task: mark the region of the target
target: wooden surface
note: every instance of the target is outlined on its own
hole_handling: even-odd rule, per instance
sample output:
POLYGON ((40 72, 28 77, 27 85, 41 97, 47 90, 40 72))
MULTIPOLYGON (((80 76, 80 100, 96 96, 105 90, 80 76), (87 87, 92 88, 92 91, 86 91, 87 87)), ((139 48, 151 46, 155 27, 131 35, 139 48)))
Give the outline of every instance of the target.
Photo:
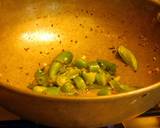
POLYGON ((7 111, 7 110, 0 106, 0 121, 7 120, 16 120, 21 119, 19 117, 12 113, 7 111))

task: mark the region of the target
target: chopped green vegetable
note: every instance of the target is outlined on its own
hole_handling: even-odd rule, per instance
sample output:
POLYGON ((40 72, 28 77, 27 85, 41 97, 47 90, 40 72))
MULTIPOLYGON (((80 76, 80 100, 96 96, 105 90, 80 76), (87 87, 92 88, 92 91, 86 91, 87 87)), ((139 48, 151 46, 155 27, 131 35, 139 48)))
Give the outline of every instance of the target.
POLYGON ((87 86, 87 89, 91 90, 96 89, 100 89, 104 88, 104 86, 96 84, 91 84, 93 85, 87 86))
POLYGON ((126 64, 130 65, 135 71, 136 71, 138 67, 138 63, 136 58, 134 54, 128 49, 125 47, 121 45, 120 47, 119 45, 118 52, 120 56, 126 64))
POLYGON ((73 79, 75 83, 76 88, 80 90, 85 90, 87 87, 83 79, 79 76, 77 76, 77 77, 73 79))
POLYGON ((62 75, 58 75, 56 81, 57 85, 61 87, 67 83, 70 82, 70 79, 66 76, 63 74, 62 75))
POLYGON ((111 93, 111 89, 110 89, 106 87, 101 89, 100 89, 97 94, 99 96, 103 96, 112 94, 111 93))
POLYGON ((74 93, 75 92, 74 89, 75 89, 73 84, 68 82, 69 83, 67 83, 61 87, 62 92, 69 93, 74 93))
POLYGON ((97 62, 93 61, 95 62, 90 62, 89 65, 89 70, 92 72, 99 72, 101 70, 100 67, 97 62))
POLYGON ((49 70, 49 77, 54 83, 56 79, 56 76, 58 72, 62 66, 62 64, 58 62, 53 62, 50 67, 49 70))
POLYGON ((106 78, 108 83, 111 79, 112 79, 116 78, 110 74, 111 73, 105 72, 106 78))
POLYGON ((123 92, 126 92, 136 90, 136 88, 128 85, 122 84, 119 86, 122 88, 123 92))
POLYGON ((108 61, 100 59, 97 59, 97 62, 102 69, 107 71, 108 72, 112 75, 114 75, 116 71, 116 65, 108 61))
POLYGON ((75 92, 70 92, 72 93, 66 93, 67 96, 78 96, 79 94, 75 92))
POLYGON ((80 58, 80 59, 75 60, 74 65, 79 68, 87 68, 88 66, 88 64, 86 60, 80 58))
POLYGON ((67 51, 64 51, 62 52, 58 55, 57 56, 55 59, 55 61, 59 62, 63 64, 67 64, 71 63, 73 58, 73 54, 71 52, 67 51))
POLYGON ((73 79, 80 74, 81 70, 76 67, 68 67, 67 69, 66 67, 66 71, 65 74, 68 78, 73 79))
MULTIPOLYGON (((73 62, 72 63, 73 55, 70 51, 64 51, 59 54, 55 58, 52 62, 49 68, 45 68, 46 70, 42 69, 38 69, 35 74, 35 80, 30 84, 27 87, 31 89, 35 92, 36 92, 49 95, 57 95, 72 96, 85 95, 88 91, 92 90, 95 95, 101 96, 113 94, 126 92, 131 91, 136 89, 136 88, 123 84, 120 83, 120 76, 115 76, 116 70, 116 65, 108 61, 100 59, 98 59, 95 61, 89 62, 82 58, 78 59, 77 59, 73 62)), ((136 70, 137 70, 137 62, 132 53, 127 49, 122 46, 120 46, 118 50, 121 57, 136 70)))
POLYGON ((137 88, 131 87, 127 86, 129 85, 124 85, 119 82, 115 80, 111 80, 109 83, 112 88, 117 92, 119 93, 131 91, 135 90, 137 88))
POLYGON ((112 88, 117 92, 119 93, 123 92, 123 91, 120 86, 120 83, 119 82, 115 80, 111 80, 109 83, 112 88))
POLYGON ((64 65, 59 69, 58 74, 62 74, 65 73, 67 68, 68 68, 67 65, 64 65))
POLYGON ((45 72, 41 69, 38 69, 36 73, 35 74, 35 79, 38 85, 47 86, 48 84, 48 77, 45 72))
POLYGON ((47 87, 41 86, 35 86, 33 89, 34 93, 35 92, 41 93, 47 89, 47 87))
POLYGON ((60 91, 60 87, 49 87, 43 91, 44 94, 51 95, 59 95, 60 91))
POLYGON ((96 77, 96 73, 94 72, 90 72, 86 73, 88 72, 83 71, 82 76, 84 79, 86 83, 86 84, 91 85, 95 82, 96 77))
POLYGON ((108 81, 107 82, 107 77, 105 73, 103 72, 99 72, 101 73, 97 73, 96 76, 96 80, 97 84, 104 86, 106 85, 108 81))

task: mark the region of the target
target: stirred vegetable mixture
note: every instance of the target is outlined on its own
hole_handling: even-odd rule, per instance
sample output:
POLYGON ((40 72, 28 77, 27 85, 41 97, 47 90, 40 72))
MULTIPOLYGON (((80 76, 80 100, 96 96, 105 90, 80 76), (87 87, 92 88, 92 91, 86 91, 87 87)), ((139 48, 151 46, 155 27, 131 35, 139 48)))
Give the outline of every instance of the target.
MULTIPOLYGON (((80 95, 85 96, 88 92, 93 91, 97 96, 101 96, 114 94, 126 92, 131 91, 136 89, 137 88, 124 84, 120 83, 120 77, 115 75, 116 71, 116 66, 115 64, 108 61, 107 60, 99 59, 92 61, 87 61, 86 59, 82 58, 77 58, 73 60, 73 54, 69 51, 63 51, 57 55, 48 68, 45 67, 41 69, 38 69, 35 74, 35 79, 32 83, 27 86, 35 92, 41 93, 49 95, 60 95, 75 96, 80 95)), ((137 65, 137 61, 135 57, 131 51, 123 46, 119 46, 118 50, 117 51, 119 55, 125 63, 130 65, 134 70, 137 70, 138 66, 137 65)))

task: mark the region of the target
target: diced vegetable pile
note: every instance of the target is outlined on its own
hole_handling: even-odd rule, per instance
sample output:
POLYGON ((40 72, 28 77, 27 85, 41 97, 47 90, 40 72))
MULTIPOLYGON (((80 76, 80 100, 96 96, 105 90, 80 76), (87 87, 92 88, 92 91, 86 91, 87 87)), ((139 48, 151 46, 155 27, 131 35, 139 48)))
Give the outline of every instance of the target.
MULTIPOLYGON (((35 92, 51 95, 65 95, 69 96, 84 95, 88 92, 92 90, 96 90, 96 95, 99 96, 109 95, 114 94, 131 91, 136 89, 135 87, 129 86, 125 84, 120 83, 120 78, 119 76, 115 76, 116 70, 116 65, 106 60, 100 59, 98 59, 94 61, 88 61, 82 57, 83 58, 77 58, 73 60, 73 54, 69 51, 63 51, 59 54, 58 54, 52 62, 48 69, 45 67, 41 69, 38 69, 35 74, 35 79, 32 83, 27 86, 35 92)), ((135 70, 137 70, 137 62, 135 57, 131 52, 131 51, 127 49, 123 46, 120 46, 117 50, 120 56, 126 64, 128 64, 135 70)))

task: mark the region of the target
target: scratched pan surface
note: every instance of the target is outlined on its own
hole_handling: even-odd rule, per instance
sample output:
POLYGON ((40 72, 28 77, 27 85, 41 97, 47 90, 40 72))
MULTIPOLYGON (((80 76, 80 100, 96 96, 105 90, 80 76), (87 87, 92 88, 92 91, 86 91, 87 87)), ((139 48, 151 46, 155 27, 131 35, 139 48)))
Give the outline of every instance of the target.
POLYGON ((157 19, 157 15, 160 10, 159 6, 143 0, 139 1, 129 0, 119 1, 121 0, 100 0, 83 0, 79 1, 71 0, 59 0, 61 1, 53 0, 30 0, 26 1, 16 0, 12 1, 8 0, 5 1, 1 0, 0 3, 0 61, 0 104, 12 111, 27 119, 51 126, 82 127, 97 127, 120 122, 127 119, 135 117, 152 107, 160 101, 160 70, 160 24, 157 19), (133 92, 112 96, 96 97, 53 97, 34 94, 26 88, 27 83, 31 82, 34 77, 34 73, 38 67, 51 63, 52 59, 62 50, 71 50, 77 57, 84 55, 90 60, 101 58, 109 60, 117 64, 117 75, 121 76, 123 82, 139 87, 143 88, 133 92), (137 58, 139 65, 138 71, 134 72, 130 67, 126 65, 116 58, 111 48, 115 47, 116 48, 121 44, 131 49, 137 58))

